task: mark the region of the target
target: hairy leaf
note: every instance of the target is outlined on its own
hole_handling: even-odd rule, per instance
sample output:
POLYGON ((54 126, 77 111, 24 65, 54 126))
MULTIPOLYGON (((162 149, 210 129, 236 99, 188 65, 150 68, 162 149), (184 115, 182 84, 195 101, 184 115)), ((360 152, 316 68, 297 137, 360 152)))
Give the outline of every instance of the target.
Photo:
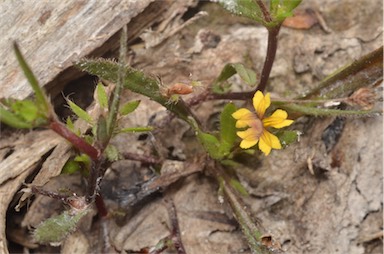
POLYGON ((278 106, 282 108, 293 113, 301 113, 306 115, 321 116, 334 116, 355 117, 377 116, 382 114, 382 111, 378 111, 358 110, 344 110, 338 109, 320 108, 298 104, 288 103, 290 104, 280 105, 278 106))
POLYGON ((120 155, 117 148, 115 147, 117 146, 109 145, 108 145, 105 150, 106 155, 109 161, 114 162, 112 161, 117 161, 119 159, 120 155))
POLYGON ((16 43, 14 43, 14 50, 18 61, 25 75, 35 94, 36 98, 36 102, 38 107, 41 111, 40 114, 48 116, 50 112, 50 104, 43 90, 39 85, 38 82, 31 69, 26 62, 23 56, 16 43))
POLYGON ((50 218, 43 222, 38 226, 34 232, 34 237, 37 242, 42 243, 46 243, 57 244, 64 240, 67 235, 75 231, 78 223, 80 219, 86 215, 89 210, 84 210, 73 214, 69 211, 65 211, 61 214, 50 218))
POLYGON ((33 128, 33 126, 32 124, 27 122, 23 119, 15 114, 9 111, 2 106, 0 104, 0 121, 14 128, 18 128, 22 129, 33 128))
POLYGON ((102 108, 108 108, 108 97, 104 86, 100 83, 98 83, 96 87, 97 98, 99 103, 102 108))
POLYGON ((245 188, 238 180, 231 178, 230 181, 230 185, 242 195, 244 196, 248 196, 249 195, 246 189, 245 188))
POLYGON ((70 160, 66 162, 62 169, 61 173, 64 174, 74 174, 74 173, 79 171, 81 168, 79 163, 73 160, 70 160))
POLYGON ((13 111, 27 122, 33 122, 38 116, 39 111, 36 105, 33 101, 27 100, 18 100, 16 101, 15 101, 10 105, 13 111))
POLYGON ((381 47, 364 56, 330 75, 320 82, 317 87, 304 96, 297 99, 326 99, 341 98, 349 95, 361 87, 367 87, 383 80, 383 47, 381 47))
POLYGON ((82 119, 91 125, 93 124, 93 120, 91 116, 88 113, 73 102, 71 100, 67 99, 67 102, 73 112, 81 119, 82 119))
POLYGON ((136 100, 134 101, 130 101, 126 103, 123 105, 122 106, 119 111, 120 115, 122 115, 124 116, 129 114, 135 110, 136 110, 139 105, 141 101, 140 100, 136 100))
POLYGON ((147 127, 135 127, 123 128, 119 130, 118 129, 118 133, 133 133, 144 132, 148 132, 153 130, 153 127, 149 126, 145 126, 147 127))
POLYGON ((270 10, 271 10, 271 14, 275 20, 279 22, 283 22, 286 17, 292 16, 292 11, 300 4, 302 0, 272 0, 270 10))
POLYGON ((265 24, 264 18, 261 10, 254 0, 219 0, 218 2, 228 11, 234 14, 252 19, 262 24, 265 24))
POLYGON ((67 117, 66 121, 66 125, 68 129, 75 133, 75 127, 73 122, 71 118, 69 117, 67 117))
POLYGON ((210 134, 202 132, 199 132, 197 136, 205 149, 212 158, 215 159, 219 160, 223 158, 223 156, 224 156, 220 150, 220 143, 218 139, 214 136, 210 134))
POLYGON ((287 146, 288 145, 297 141, 298 139, 299 134, 298 131, 291 131, 285 130, 283 131, 278 131, 276 134, 276 135, 279 139, 283 147, 287 146))
MULTIPOLYGON (((189 117, 191 114, 189 107, 186 106, 183 100, 179 100, 173 104, 170 105, 167 98, 163 96, 160 90, 160 81, 145 74, 141 71, 135 69, 129 66, 125 66, 123 70, 125 75, 124 80, 124 87, 132 91, 133 92, 141 94, 159 103, 175 114, 180 118, 189 123, 191 123, 189 117)), ((78 68, 91 74, 98 76, 103 79, 116 83, 118 79, 119 64, 106 60, 83 60, 76 64, 78 68)))
POLYGON ((231 77, 237 73, 244 82, 251 86, 254 86, 257 82, 256 78, 256 73, 252 70, 239 63, 232 63, 230 64, 226 64, 218 77, 213 84, 213 89, 214 91, 218 91, 223 90, 222 87, 226 85, 226 81, 231 77))
POLYGON ((97 127, 96 132, 97 141, 100 145, 101 143, 103 147, 107 144, 110 138, 107 131, 107 123, 105 118, 101 115, 100 115, 97 123, 97 127))
POLYGON ((236 129, 235 125, 236 121, 232 116, 232 115, 236 110, 235 104, 229 103, 224 108, 220 116, 220 138, 221 144, 220 149, 223 154, 228 155, 236 139, 236 129))

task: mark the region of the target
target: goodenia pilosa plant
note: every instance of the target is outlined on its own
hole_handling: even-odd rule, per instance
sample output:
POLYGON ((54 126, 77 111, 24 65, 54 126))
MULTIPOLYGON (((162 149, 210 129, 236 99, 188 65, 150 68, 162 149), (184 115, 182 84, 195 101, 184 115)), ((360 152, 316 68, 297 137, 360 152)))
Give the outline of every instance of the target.
MULTIPOLYGON (((125 89, 145 96, 161 105, 188 124, 194 130, 197 140, 202 144, 202 148, 209 157, 211 163, 207 167, 219 184, 221 191, 231 208, 251 248, 254 253, 273 253, 274 247, 263 244, 262 238, 264 230, 248 213, 241 199, 241 195, 246 195, 245 189, 226 171, 226 167, 236 168, 239 163, 233 160, 235 154, 241 152, 237 147, 237 128, 247 127, 252 130, 252 135, 263 135, 267 127, 282 127, 292 123, 287 117, 286 110, 293 119, 304 115, 341 116, 369 116, 379 113, 373 110, 344 110, 325 107, 324 102, 356 102, 363 93, 357 93, 358 89, 369 88, 382 79, 382 48, 375 51, 348 65, 321 81, 317 87, 304 96, 292 100, 270 99, 268 94, 264 95, 266 105, 257 100, 253 102, 256 112, 263 115, 268 106, 280 108, 277 115, 257 121, 257 117, 247 118, 248 110, 237 109, 234 104, 228 103, 223 109, 220 115, 220 127, 217 133, 203 129, 198 118, 194 114, 191 105, 206 100, 250 100, 259 96, 254 96, 257 90, 263 92, 267 86, 277 47, 277 37, 282 23, 302 1, 300 0, 272 0, 267 2, 260 0, 218 0, 225 9, 235 14, 249 18, 263 25, 268 31, 268 45, 266 57, 259 82, 256 73, 250 68, 240 63, 228 63, 217 76, 218 77, 205 92, 188 102, 179 97, 170 103, 169 97, 162 90, 162 85, 159 79, 145 73, 125 64, 124 60, 126 52, 126 27, 124 27, 121 39, 119 62, 102 59, 84 59, 75 64, 80 69, 116 85, 110 98, 102 85, 98 84, 96 90, 98 105, 107 113, 99 115, 95 120, 86 111, 69 101, 70 107, 77 116, 89 123, 92 128, 92 135, 85 137, 77 132, 69 119, 66 125, 58 121, 46 96, 38 84, 36 79, 15 45, 15 51, 20 63, 35 93, 35 101, 2 100, 0 106, 0 121, 16 128, 29 128, 44 126, 52 129, 72 143, 83 155, 76 160, 84 162, 88 159, 88 186, 87 195, 80 198, 85 202, 75 202, 79 207, 65 212, 39 228, 55 228, 62 218, 71 222, 70 227, 62 232, 60 238, 53 238, 58 241, 74 230, 79 219, 77 215, 88 209, 88 205, 95 201, 100 215, 105 217, 108 213, 98 189, 106 168, 112 161, 113 148, 110 144, 111 138, 121 132, 146 131, 152 129, 147 127, 139 127, 119 129, 117 120, 119 116, 126 116, 138 107, 140 101, 131 101, 120 107, 120 92, 125 89), (227 79, 236 74, 254 90, 248 92, 232 93, 227 79)), ((296 142, 297 132, 290 130, 274 132, 279 142, 286 144, 296 142)), ((73 196, 62 199, 73 205, 74 200, 79 201, 80 197, 73 196)), ((259 137, 247 139, 249 144, 260 142, 259 137)), ((54 240, 39 239, 43 242, 49 242, 54 240)))

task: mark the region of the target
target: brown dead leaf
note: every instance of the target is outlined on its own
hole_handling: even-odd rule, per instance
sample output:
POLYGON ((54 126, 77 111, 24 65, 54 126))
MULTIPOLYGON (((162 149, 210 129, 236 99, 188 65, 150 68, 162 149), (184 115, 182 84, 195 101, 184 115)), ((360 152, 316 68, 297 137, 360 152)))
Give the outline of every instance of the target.
POLYGON ((319 22, 315 13, 316 12, 311 9, 307 8, 308 9, 299 9, 295 11, 293 16, 292 17, 288 17, 284 20, 283 25, 283 26, 296 29, 309 29, 313 26, 319 22))

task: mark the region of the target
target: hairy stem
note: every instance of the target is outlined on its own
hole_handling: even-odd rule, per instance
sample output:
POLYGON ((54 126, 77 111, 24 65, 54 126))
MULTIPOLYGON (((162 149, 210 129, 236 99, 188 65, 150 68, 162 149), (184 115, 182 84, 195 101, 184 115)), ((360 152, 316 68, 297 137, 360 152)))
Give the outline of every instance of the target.
POLYGON ((261 0, 256 0, 256 4, 258 5, 262 12, 264 17, 264 19, 266 22, 267 23, 272 21, 271 15, 270 14, 268 10, 264 4, 261 0))
POLYGON ((100 153, 96 148, 89 144, 83 139, 68 129, 65 125, 60 122, 56 120, 52 120, 49 126, 51 129, 61 136, 66 139, 75 147, 80 151, 86 154, 93 160, 97 160, 100 154, 100 153))
POLYGON ((111 105, 109 109, 109 114, 107 120, 107 133, 110 138, 113 134, 114 129, 119 108, 121 92, 122 92, 123 86, 125 79, 125 70, 124 72, 125 64, 125 59, 127 52, 127 45, 126 47, 127 39, 127 26, 124 26, 121 34, 120 43, 120 50, 119 61, 118 76, 117 85, 113 94, 113 97, 111 105))
POLYGON ((223 193, 229 204, 234 214, 234 215, 242 230, 253 253, 263 254, 266 253, 270 253, 270 251, 263 245, 261 240, 262 236, 262 231, 265 231, 260 224, 254 222, 252 218, 247 211, 245 206, 239 196, 236 192, 232 187, 230 183, 230 179, 221 166, 217 164, 210 168, 220 185, 223 191, 223 193))

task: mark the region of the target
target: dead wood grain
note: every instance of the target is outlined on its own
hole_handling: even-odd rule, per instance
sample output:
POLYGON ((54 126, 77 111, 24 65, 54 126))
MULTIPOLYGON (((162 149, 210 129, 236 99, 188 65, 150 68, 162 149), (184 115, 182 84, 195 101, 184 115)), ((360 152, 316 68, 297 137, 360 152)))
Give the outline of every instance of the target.
POLYGON ((52 80, 57 74, 63 71, 78 60, 102 45, 123 26, 150 4, 151 0, 134 1, 130 0, 111 0, 107 1, 89 0, 68 0, 64 1, 5 1, 0 3, 0 12, 2 16, 0 23, 3 38, 0 42, 0 65, 4 71, 0 72, 0 97, 13 97, 21 100, 30 95, 31 90, 15 59, 12 49, 12 42, 17 41, 27 60, 41 84, 45 84, 52 80))

